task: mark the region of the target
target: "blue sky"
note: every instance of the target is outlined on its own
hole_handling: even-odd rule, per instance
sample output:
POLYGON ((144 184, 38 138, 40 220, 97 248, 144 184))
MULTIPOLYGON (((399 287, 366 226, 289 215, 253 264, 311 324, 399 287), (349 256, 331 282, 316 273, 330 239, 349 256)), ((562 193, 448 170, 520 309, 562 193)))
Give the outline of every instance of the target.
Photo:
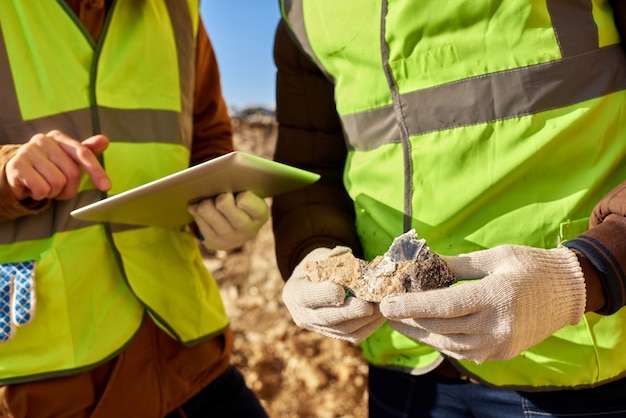
POLYGON ((221 73, 223 93, 229 106, 237 108, 260 105, 274 107, 275 71, 272 48, 276 25, 280 17, 279 0, 201 0, 201 14, 215 50, 221 73))

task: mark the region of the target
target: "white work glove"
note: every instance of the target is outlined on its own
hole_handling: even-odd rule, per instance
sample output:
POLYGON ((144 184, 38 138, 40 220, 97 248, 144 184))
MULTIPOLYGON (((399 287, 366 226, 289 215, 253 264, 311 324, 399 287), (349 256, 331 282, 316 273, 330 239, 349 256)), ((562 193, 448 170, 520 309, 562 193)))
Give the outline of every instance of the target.
POLYGON ((325 336, 356 343, 362 341, 374 332, 386 320, 381 315, 377 305, 352 297, 346 297, 346 290, 339 285, 330 281, 316 282, 309 281, 305 276, 304 264, 308 261, 319 261, 328 257, 332 257, 335 253, 344 253, 344 248, 338 251, 325 248, 318 248, 309 253, 297 266, 283 288, 282 298, 294 321, 298 326, 325 336))
POLYGON ((458 279, 480 279, 446 288, 411 294, 391 295, 381 301, 380 310, 394 329, 456 359, 468 359, 479 363, 489 360, 506 360, 539 343, 564 326, 577 324, 582 318, 586 302, 586 290, 585 281, 577 257, 571 250, 564 248, 546 250, 523 246, 504 245, 493 248, 452 257, 443 257, 458 279))
POLYGON ((250 191, 239 192, 236 197, 231 193, 225 193, 212 198, 208 198, 189 206, 188 208, 200 230, 202 243, 208 250, 228 250, 240 247, 246 242, 255 236, 268 219, 269 215, 268 206, 263 198, 250 191))
POLYGON ((35 261, 27 261, 25 262, 0 264, 0 343, 11 340, 15 335, 16 331, 16 327, 26 325, 32 320, 35 310, 34 271, 35 261))

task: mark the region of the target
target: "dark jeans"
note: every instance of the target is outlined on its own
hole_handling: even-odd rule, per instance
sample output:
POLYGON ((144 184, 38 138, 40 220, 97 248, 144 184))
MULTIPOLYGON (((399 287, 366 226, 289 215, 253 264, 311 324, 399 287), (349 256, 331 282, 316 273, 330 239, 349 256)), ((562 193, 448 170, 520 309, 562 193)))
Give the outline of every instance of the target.
POLYGON ((490 388, 463 380, 452 379, 433 373, 421 376, 413 376, 398 372, 371 366, 369 370, 369 418, 458 418, 462 417, 491 418, 530 418, 563 417, 610 418, 626 417, 626 378, 592 389, 570 390, 530 393, 490 388))
POLYGON ((182 406, 184 415, 177 411, 170 412, 165 418, 243 418, 267 418, 268 416, 253 391, 247 387, 244 379, 240 372, 231 365, 225 372, 182 406))

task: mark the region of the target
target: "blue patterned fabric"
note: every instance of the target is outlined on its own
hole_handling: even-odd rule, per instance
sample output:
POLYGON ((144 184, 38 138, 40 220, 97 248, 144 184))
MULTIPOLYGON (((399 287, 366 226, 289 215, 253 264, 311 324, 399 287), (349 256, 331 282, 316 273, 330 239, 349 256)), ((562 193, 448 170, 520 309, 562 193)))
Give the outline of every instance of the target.
POLYGON ((24 262, 0 264, 0 342, 5 342, 14 337, 16 331, 16 327, 25 325, 29 323, 33 316, 35 307, 34 274, 35 261, 26 261, 24 262))

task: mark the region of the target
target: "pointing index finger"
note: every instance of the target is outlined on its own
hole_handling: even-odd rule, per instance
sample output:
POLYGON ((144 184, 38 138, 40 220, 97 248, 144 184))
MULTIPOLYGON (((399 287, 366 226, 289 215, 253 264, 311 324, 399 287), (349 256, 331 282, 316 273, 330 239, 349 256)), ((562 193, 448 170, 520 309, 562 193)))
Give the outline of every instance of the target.
POLYGON ((103 135, 97 135, 89 138, 81 143, 58 131, 53 131, 47 134, 54 138, 65 152, 84 170, 94 183, 99 190, 105 191, 111 189, 111 182, 103 167, 96 157, 105 150, 108 145, 108 139, 103 135))

